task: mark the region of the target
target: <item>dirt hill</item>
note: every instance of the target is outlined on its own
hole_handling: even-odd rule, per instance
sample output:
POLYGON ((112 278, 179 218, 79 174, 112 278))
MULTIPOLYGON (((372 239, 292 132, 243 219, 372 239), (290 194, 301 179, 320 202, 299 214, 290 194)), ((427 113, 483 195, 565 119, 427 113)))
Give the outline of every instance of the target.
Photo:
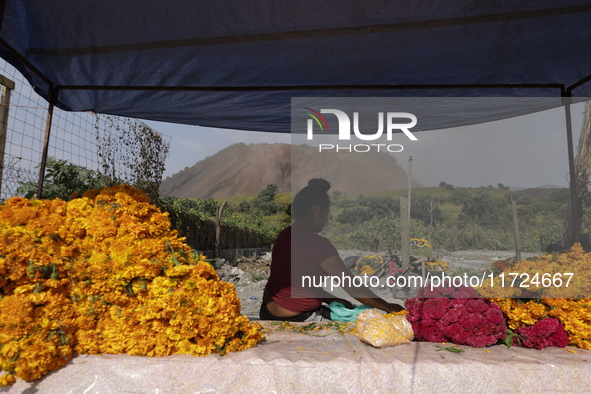
MULTIPOLYGON (((159 194, 163 197, 170 195, 183 198, 220 198, 243 195, 257 194, 269 184, 277 184, 279 193, 296 191, 305 186, 310 178, 326 178, 332 185, 332 191, 338 191, 348 194, 371 193, 388 190, 403 189, 407 187, 407 174, 398 164, 394 157, 385 153, 318 152, 317 148, 305 145, 295 146, 288 144, 251 144, 237 143, 162 181, 159 194)), ((413 188, 422 186, 413 180, 413 188)))

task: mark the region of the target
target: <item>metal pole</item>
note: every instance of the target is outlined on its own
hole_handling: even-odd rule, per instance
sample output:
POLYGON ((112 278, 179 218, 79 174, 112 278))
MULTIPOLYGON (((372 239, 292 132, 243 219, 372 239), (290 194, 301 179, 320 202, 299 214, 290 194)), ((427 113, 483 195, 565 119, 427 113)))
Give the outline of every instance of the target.
POLYGON ((57 101, 58 94, 58 90, 53 86, 50 91, 50 98, 46 123, 44 142, 40 166, 39 171, 39 177, 37 190, 37 194, 36 198, 41 200, 43 191, 44 175, 46 167, 46 163, 47 159, 51 128, 54 106, 57 101))
POLYGON ((571 239, 570 245, 564 245, 569 247, 574 243, 580 242, 580 232, 581 228, 580 217, 578 213, 578 197, 574 157, 574 152, 572 132, 571 109, 570 107, 571 101, 570 93, 568 91, 563 99, 566 121, 567 143, 569 166, 571 200, 571 239))
POLYGON ((407 200, 408 208, 408 222, 410 227, 411 211, 411 198, 412 178, 412 156, 409 156, 409 162, 408 183, 408 191, 407 195, 408 201, 407 200))
POLYGON ((512 195, 511 197, 511 203, 513 220, 514 230, 515 243, 516 253, 516 261, 521 261, 522 257, 521 254, 520 239, 518 223, 518 219, 517 212, 516 203, 512 195))
POLYGON ((15 86, 14 82, 0 75, 1 92, 0 103, 0 193, 3 189, 2 186, 4 167, 5 146, 7 134, 7 127, 11 92, 15 86))
POLYGON ((407 214, 407 197, 400 197, 400 205, 401 227, 401 268, 408 268, 410 264, 410 239, 409 222, 407 214))

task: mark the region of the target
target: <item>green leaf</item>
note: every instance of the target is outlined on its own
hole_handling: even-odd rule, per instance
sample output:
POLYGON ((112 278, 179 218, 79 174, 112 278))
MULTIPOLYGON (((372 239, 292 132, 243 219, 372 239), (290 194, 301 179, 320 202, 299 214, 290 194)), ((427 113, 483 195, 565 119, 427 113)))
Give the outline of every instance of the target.
POLYGON ((460 348, 450 347, 436 346, 438 347, 437 351, 445 350, 453 353, 460 354, 464 353, 465 351, 465 350, 460 348))
MULTIPOLYGON (((513 342, 513 338, 517 336, 512 330, 508 329, 506 331, 506 336, 504 340, 505 345, 509 348, 512 346, 513 342)), ((519 341, 519 338, 518 339, 519 341)))

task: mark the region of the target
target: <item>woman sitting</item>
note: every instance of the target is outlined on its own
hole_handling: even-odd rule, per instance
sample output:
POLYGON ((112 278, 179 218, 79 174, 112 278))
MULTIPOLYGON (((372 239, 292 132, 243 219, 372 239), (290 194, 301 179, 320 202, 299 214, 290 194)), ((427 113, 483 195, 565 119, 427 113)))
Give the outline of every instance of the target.
MULTIPOLYGON (((312 179, 294 198, 292 208, 293 224, 279 234, 273 246, 270 276, 265 289, 260 312, 260 320, 313 321, 330 320, 330 309, 322 304, 337 301, 349 308, 354 307, 349 301, 336 298, 318 286, 312 286, 311 283, 319 283, 323 277, 354 278, 351 272, 342 261, 336 249, 329 240, 319 235, 328 221, 330 202, 327 192, 331 186, 325 179, 312 179), (304 277, 317 279, 304 281, 304 277)), ((390 312, 399 311, 403 309, 400 305, 389 303, 378 297, 368 287, 356 287, 344 281, 343 289, 355 299, 368 306, 390 312)))

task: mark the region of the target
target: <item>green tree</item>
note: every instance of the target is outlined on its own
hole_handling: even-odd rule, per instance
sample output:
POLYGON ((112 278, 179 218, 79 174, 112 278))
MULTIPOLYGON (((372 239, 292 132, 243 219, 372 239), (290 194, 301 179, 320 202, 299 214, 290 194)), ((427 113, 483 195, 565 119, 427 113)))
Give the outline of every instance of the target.
POLYGON ((511 214, 508 202, 505 198, 490 195, 487 191, 482 190, 465 202, 460 215, 460 219, 464 222, 473 222, 484 226, 501 227, 511 223, 511 214))
MULTIPOLYGON (((216 217, 217 211, 219 205, 217 201, 212 198, 208 199, 200 199, 196 200, 197 206, 196 210, 205 214, 211 217, 216 217)), ((224 211, 231 209, 227 204, 224 211)))
POLYGON ((442 181, 441 183, 440 181, 439 187, 442 187, 448 190, 453 190, 454 188, 455 187, 451 184, 449 184, 447 183, 442 181))
POLYGON ((333 199, 331 203, 333 207, 342 208, 350 208, 357 205, 357 204, 356 200, 341 198, 337 198, 339 199, 333 199))
POLYGON ((411 218, 419 220, 426 225, 430 225, 432 217, 434 227, 438 224, 443 223, 444 219, 443 213, 432 197, 426 195, 418 194, 412 198, 411 207, 411 218), (433 211, 431 214, 431 206, 433 211))
POLYGON ((471 198, 471 194, 470 193, 467 189, 463 188, 455 188, 450 196, 449 195, 448 201, 449 201, 457 205, 461 205, 465 203, 471 198))
POLYGON ((357 225, 367 221, 371 219, 372 215, 370 211, 367 207, 359 206, 355 206, 357 207, 346 208, 342 211, 336 219, 339 223, 357 225))
POLYGON ((554 202, 564 204, 568 204, 570 201, 571 197, 570 190, 566 188, 564 188, 553 192, 549 197, 548 199, 550 202, 554 202))
POLYGON ((238 206, 237 211, 243 213, 249 212, 252 206, 251 205, 248 201, 242 201, 238 206))
POLYGON ((266 202, 273 201, 278 190, 278 186, 275 184, 268 184, 266 188, 262 190, 261 191, 258 196, 258 199, 266 202))
POLYGON ((367 207, 369 211, 374 218, 382 218, 389 215, 393 214, 397 216, 399 215, 400 205, 399 201, 387 196, 370 196, 366 197, 362 196, 359 196, 360 205, 367 207))
POLYGON ((388 217, 380 220, 375 220, 367 221, 359 225, 354 227, 353 232, 348 235, 346 240, 348 248, 364 250, 384 250, 387 246, 395 250, 400 248, 400 218, 388 217))
POLYGON ((276 214, 279 210, 278 204, 274 201, 278 188, 278 186, 274 184, 269 184, 265 189, 261 190, 257 197, 253 203, 253 209, 258 213, 263 216, 267 216, 271 215, 276 214))

